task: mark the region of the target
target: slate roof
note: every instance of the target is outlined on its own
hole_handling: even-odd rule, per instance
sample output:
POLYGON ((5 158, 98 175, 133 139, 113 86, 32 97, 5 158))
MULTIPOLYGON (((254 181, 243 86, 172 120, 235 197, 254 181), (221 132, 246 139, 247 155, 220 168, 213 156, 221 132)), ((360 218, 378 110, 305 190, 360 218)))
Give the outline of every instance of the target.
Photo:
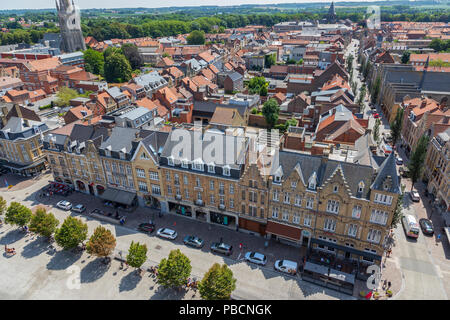
POLYGON ((136 133, 139 133, 138 137, 144 138, 149 135, 152 131, 145 130, 141 130, 132 128, 118 127, 114 127, 108 139, 101 144, 100 149, 104 155, 104 150, 107 149, 111 151, 111 153, 115 152, 116 153, 123 152, 130 155, 136 146, 133 145, 133 142, 136 138, 136 133))
POLYGON ((391 177, 392 182, 390 187, 387 191, 400 194, 401 193, 398 178, 396 167, 395 156, 393 151, 386 159, 383 163, 379 169, 378 173, 371 187, 373 189, 383 191, 385 190, 383 185, 387 177, 391 177))
POLYGON ((369 198, 370 186, 375 170, 369 166, 337 161, 334 160, 324 159, 320 156, 315 156, 285 151, 279 151, 274 158, 273 163, 279 165, 272 166, 271 175, 275 174, 281 166, 284 179, 291 175, 294 170, 298 172, 303 181, 307 185, 310 178, 315 172, 317 179, 317 187, 323 187, 330 178, 340 170, 350 191, 352 196, 364 198, 369 198), (358 185, 361 180, 364 184, 364 188, 361 194, 358 193, 358 185))

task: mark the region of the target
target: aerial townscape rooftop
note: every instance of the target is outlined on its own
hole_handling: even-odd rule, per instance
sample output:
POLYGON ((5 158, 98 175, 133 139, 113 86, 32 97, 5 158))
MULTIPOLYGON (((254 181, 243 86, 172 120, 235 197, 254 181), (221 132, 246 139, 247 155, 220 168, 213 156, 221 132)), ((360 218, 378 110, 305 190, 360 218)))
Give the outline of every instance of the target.
MULTIPOLYGON (((331 2, 241 5, 241 1, 221 7, 183 1, 183 7, 81 9, 82 0, 56 0, 56 8, 0 10, 0 241, 6 248, 0 264, 0 299, 11 300, 131 300, 225 300, 223 314, 232 316, 227 300, 247 300, 245 315, 255 314, 276 300, 448 300, 450 293, 450 32, 448 3, 395 1, 379 1, 382 15, 366 3, 331 2)), ((214 311, 179 302, 168 314, 215 317, 214 311)), ((97 0, 92 6, 108 6, 97 0)))

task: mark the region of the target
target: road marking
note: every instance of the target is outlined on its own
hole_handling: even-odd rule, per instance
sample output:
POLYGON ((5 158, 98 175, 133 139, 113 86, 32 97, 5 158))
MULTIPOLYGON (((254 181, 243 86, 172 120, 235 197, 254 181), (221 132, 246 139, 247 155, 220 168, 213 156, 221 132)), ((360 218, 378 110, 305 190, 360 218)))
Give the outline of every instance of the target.
POLYGON ((241 254, 240 252, 237 258, 238 261, 239 259, 241 255, 241 254))

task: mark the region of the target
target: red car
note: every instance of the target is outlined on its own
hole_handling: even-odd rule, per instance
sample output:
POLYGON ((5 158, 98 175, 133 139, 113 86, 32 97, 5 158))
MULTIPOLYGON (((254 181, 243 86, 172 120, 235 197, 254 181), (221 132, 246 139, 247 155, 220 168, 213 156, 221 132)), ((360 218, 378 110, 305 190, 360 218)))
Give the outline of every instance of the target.
POLYGON ((378 113, 374 113, 373 115, 375 119, 379 118, 379 114, 378 113))

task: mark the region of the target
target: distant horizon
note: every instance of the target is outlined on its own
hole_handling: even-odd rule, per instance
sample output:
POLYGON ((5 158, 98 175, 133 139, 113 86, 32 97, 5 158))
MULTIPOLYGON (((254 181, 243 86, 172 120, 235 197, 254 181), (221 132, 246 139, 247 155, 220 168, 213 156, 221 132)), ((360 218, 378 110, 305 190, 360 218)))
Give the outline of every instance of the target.
MULTIPOLYGON (((305 0, 252 0, 248 1, 240 0, 229 0, 221 1, 219 5, 216 0, 167 0, 162 3, 158 1, 150 0, 130 0, 126 1, 120 0, 74 0, 75 4, 81 9, 131 9, 135 8, 152 9, 174 7, 193 7, 210 6, 227 7, 245 5, 272 5, 295 4, 331 4, 331 0, 315 0, 311 1, 305 0), (91 5, 96 2, 96 5, 91 5)), ((1 5, 4 6, 0 11, 11 10, 48 10, 56 9, 55 0, 39 0, 39 3, 46 3, 38 6, 36 0, 16 0, 16 1, 1 5)), ((350 2, 388 2, 388 0, 343 0, 339 1, 334 1, 335 3, 350 2)), ((402 0, 406 2, 417 2, 413 0, 402 0)), ((395 1, 403 1, 401 0, 392 0, 395 1)))

